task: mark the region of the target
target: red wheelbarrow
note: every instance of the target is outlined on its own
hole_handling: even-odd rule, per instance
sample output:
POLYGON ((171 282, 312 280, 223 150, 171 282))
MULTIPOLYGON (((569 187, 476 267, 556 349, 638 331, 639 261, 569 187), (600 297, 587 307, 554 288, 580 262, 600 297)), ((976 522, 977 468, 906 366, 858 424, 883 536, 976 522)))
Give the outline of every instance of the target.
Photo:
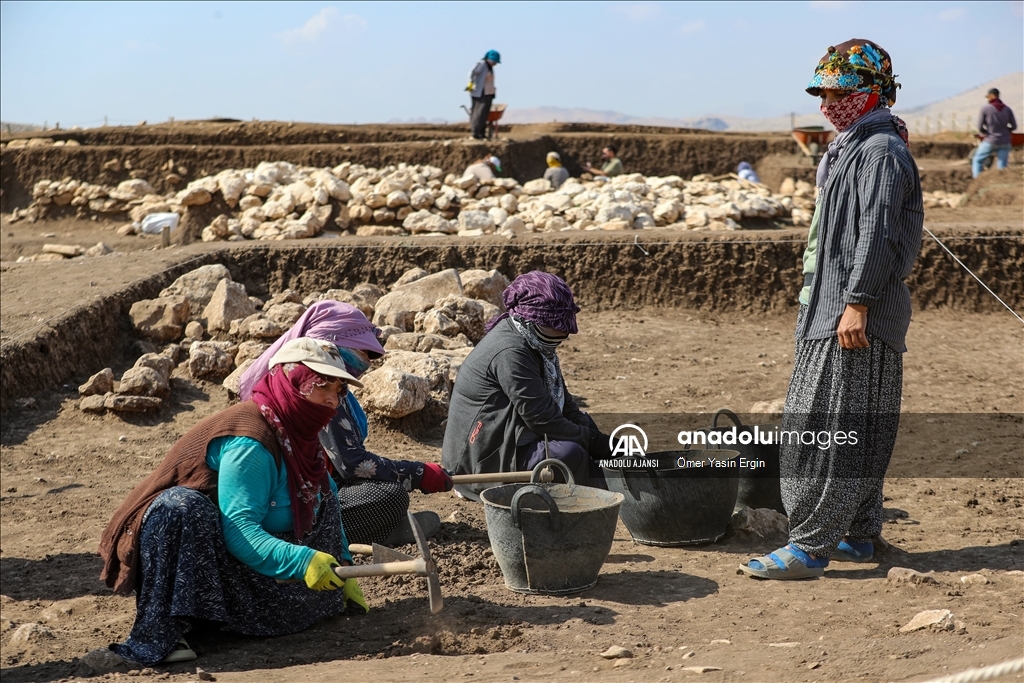
MULTIPOLYGON (((507 104, 492 104, 488 117, 486 127, 488 139, 498 139, 498 122, 502 117, 507 107, 507 104)), ((462 105, 468 116, 472 117, 472 112, 470 108, 462 105)))
POLYGON ((823 154, 823 148, 827 146, 832 136, 832 131, 825 130, 823 126, 807 126, 792 129, 792 136, 800 148, 804 155, 810 158, 815 165, 818 162, 823 154))

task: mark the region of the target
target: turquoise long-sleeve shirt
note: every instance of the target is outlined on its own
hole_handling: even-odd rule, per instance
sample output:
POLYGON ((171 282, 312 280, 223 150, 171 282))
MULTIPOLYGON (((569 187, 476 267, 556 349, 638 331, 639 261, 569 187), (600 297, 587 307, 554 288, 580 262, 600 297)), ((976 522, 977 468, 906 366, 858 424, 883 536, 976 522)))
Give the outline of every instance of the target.
MULTIPOLYGON (((258 441, 249 437, 227 436, 212 440, 207 448, 206 464, 218 473, 218 501, 227 549, 234 557, 260 574, 283 580, 302 580, 316 549, 281 540, 271 534, 292 531, 294 524, 287 473, 283 463, 278 467, 271 453, 258 441)), ((344 554, 339 560, 352 560, 342 527, 344 554)), ((332 491, 337 492, 336 484, 331 480, 332 491)))

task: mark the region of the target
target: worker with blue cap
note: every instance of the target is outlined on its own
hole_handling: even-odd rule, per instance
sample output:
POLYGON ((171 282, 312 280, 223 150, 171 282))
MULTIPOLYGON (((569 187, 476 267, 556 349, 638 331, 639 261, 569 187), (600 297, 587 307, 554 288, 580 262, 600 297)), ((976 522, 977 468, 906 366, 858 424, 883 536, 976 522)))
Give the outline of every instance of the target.
POLYGON ((470 94, 472 99, 471 120, 471 132, 473 139, 481 140, 485 138, 485 132, 489 114, 495 95, 494 73, 493 67, 501 61, 499 52, 490 49, 471 71, 466 89, 470 94))

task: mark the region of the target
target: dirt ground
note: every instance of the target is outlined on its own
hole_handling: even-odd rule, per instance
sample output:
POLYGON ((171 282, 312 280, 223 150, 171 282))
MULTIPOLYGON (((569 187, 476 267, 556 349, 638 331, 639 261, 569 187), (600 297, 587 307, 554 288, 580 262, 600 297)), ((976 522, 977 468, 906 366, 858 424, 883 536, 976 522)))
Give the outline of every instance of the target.
MULTIPOLYGON (((568 598, 524 596, 507 591, 489 548, 481 507, 446 494, 413 495, 413 508, 437 510, 446 523, 431 547, 440 565, 446 610, 431 618, 421 579, 363 579, 373 610, 367 617, 341 616, 291 636, 269 640, 199 633, 190 640, 201 656, 197 664, 223 681, 323 680, 354 676, 401 681, 463 677, 480 680, 684 680, 697 676, 684 666, 721 667, 699 677, 710 681, 839 680, 904 680, 996 663, 1020 654, 1023 575, 1007 573, 1024 569, 1024 492, 1019 478, 953 479, 891 479, 886 484, 887 539, 892 545, 876 565, 834 565, 823 580, 781 584, 760 582, 736 574, 737 563, 783 542, 732 531, 717 544, 686 548, 656 548, 634 544, 621 522, 597 587, 568 598), (898 628, 924 609, 950 609, 967 632, 898 634, 898 628), (936 572, 937 585, 893 587, 884 578, 892 565, 936 572), (622 645, 635 654, 624 667, 598 657, 609 645, 622 645), (980 572, 989 578, 986 585, 961 585, 960 576, 980 572)), ((81 674, 74 658, 125 636, 132 623, 135 599, 113 596, 98 581, 97 539, 113 508, 192 424, 229 404, 223 387, 177 376, 170 405, 154 418, 91 417, 78 411, 73 393, 49 392, 4 416, 2 432, 2 663, 5 681, 54 680, 81 674), (52 633, 25 646, 9 643, 16 625, 43 623, 52 633)), ((567 382, 592 412, 709 412, 723 405, 745 410, 754 402, 783 397, 792 361, 791 316, 750 316, 657 310, 581 315, 581 331, 561 352, 567 382)), ((927 311, 916 314, 908 342, 904 409, 909 412, 1020 411, 1024 375, 1021 326, 1011 316, 927 311)), ((389 456, 439 461, 438 436, 413 438, 377 425, 370 446, 389 456)), ((150 673, 184 681, 195 679, 195 664, 179 664, 150 673)), ((997 447, 1019 456, 1021 443, 1003 440, 997 447)), ((945 443, 942 448, 975 446, 945 443)))
MULTIPOLYGON (((1020 657, 1024 642, 1024 327, 1005 309, 979 314, 944 307, 915 311, 905 358, 904 423, 897 449, 911 476, 886 480, 884 549, 870 565, 832 564, 824 579, 796 582, 760 582, 738 574, 737 565, 786 541, 730 530, 717 544, 663 549, 635 544, 621 521, 597 586, 571 597, 524 596, 507 590, 489 545, 482 507, 447 494, 412 494, 413 510, 436 509, 445 523, 430 547, 439 564, 446 609, 431 617, 423 579, 362 579, 372 610, 368 616, 338 616, 295 635, 265 640, 203 631, 189 636, 199 661, 104 677, 194 681, 197 665, 221 682, 319 681, 351 678, 387 681, 847 681, 919 681, 1020 657), (959 628, 951 631, 898 632, 918 611, 951 609, 959 628), (894 565, 934 573, 935 584, 890 586, 885 575, 894 565), (633 658, 608 661, 598 655, 612 644, 632 650, 633 658), (988 583, 962 583, 961 576, 980 573, 988 583)), ((69 680, 89 675, 77 658, 126 636, 134 618, 135 599, 112 595, 99 581, 98 539, 114 508, 189 427, 230 404, 225 389, 177 372, 161 412, 150 416, 87 415, 78 410, 75 386, 41 391, 2 414, 0 441, 0 674, 5 682, 69 680), (43 625, 27 643, 11 640, 23 624, 43 625)), ((783 398, 791 369, 794 313, 621 307, 580 313, 580 331, 559 353, 569 389, 591 413, 673 413, 706 422, 720 406, 746 412, 755 403, 783 398)), ((212 248, 200 243, 161 252, 153 239, 116 236, 116 224, 73 219, 11 224, 4 215, 0 228, 3 280, 2 335, 4 345, 31 337, 83 302, 101 302, 129 284, 212 248), (55 264, 7 264, 51 241, 90 245, 102 240, 119 252, 112 257, 55 264)), ((143 131, 153 139, 82 139, 83 145, 144 145, 163 155, 171 144, 265 144, 264 132, 283 145, 379 145, 406 139, 429 146, 452 131, 426 128, 417 133, 277 124, 270 126, 223 124, 193 139, 155 126, 143 131)), ((1024 224, 1017 169, 1011 186, 1001 188, 1003 176, 972 184, 969 208, 929 210, 925 225, 953 232, 965 226, 1017 233, 1024 224)), ((384 456, 439 462, 441 425, 412 429, 374 419, 369 447, 384 456)), ((603 129, 565 125, 535 133, 588 136, 579 149, 599 144, 603 129)), ((105 361, 119 374, 135 359, 129 354, 105 361)), ((635 286, 610 276, 590 290, 635 286)), ((57 148, 40 160, 61 165, 57 148)), ((347 239, 327 236, 306 246, 347 239)), ((768 135, 764 152, 781 142, 768 135)), ((440 244, 459 250, 455 239, 440 244)))

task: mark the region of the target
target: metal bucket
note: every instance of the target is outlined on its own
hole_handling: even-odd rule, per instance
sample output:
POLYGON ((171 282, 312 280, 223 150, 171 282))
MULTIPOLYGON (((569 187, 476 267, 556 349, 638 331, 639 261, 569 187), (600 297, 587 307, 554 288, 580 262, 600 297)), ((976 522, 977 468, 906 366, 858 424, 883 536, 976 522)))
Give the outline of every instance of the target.
MULTIPOLYGON (((751 435, 751 444, 705 445, 705 449, 718 449, 723 448, 738 451, 741 457, 747 461, 761 461, 765 465, 756 469, 739 468, 739 486, 735 509, 744 507, 773 509, 782 514, 786 514, 781 498, 780 483, 780 447, 778 443, 762 444, 755 441, 755 425, 743 425, 739 417, 729 409, 722 408, 714 413, 711 428, 699 431, 724 433, 731 431, 733 427, 718 427, 718 418, 722 415, 729 417, 736 427, 737 434, 745 433, 751 435)), ((758 436, 775 431, 780 426, 772 425, 757 425, 758 436)))
POLYGON ((510 590, 522 593, 560 595, 582 591, 596 584, 600 570, 610 550, 623 496, 617 493, 574 484, 568 468, 558 460, 545 460, 541 464, 559 467, 567 477, 568 484, 510 484, 487 489, 481 493, 491 547, 501 569, 506 585, 510 590))
POLYGON ((735 460, 739 455, 737 451, 717 450, 687 450, 650 453, 645 456, 644 461, 659 461, 657 468, 604 468, 609 489, 623 494, 624 498, 619 515, 636 543, 657 546, 679 546, 714 542, 724 535, 731 517, 737 495, 739 479, 735 469, 702 468, 678 468, 674 463, 681 457, 697 460, 713 457, 717 460, 735 460))

